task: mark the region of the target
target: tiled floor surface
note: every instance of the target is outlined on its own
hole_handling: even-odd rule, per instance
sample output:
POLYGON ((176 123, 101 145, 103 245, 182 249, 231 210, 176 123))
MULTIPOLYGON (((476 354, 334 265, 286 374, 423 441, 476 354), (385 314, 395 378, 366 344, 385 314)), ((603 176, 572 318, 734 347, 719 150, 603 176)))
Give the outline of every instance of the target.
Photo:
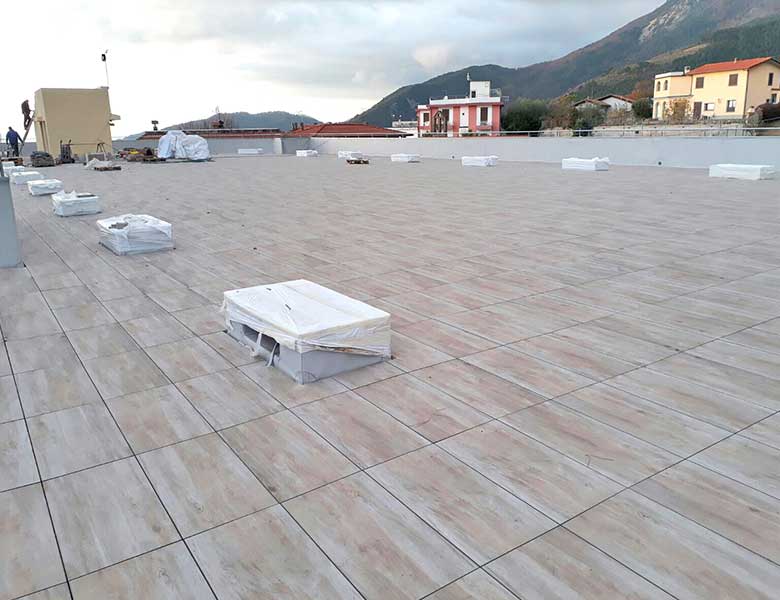
POLYGON ((618 167, 607 173, 562 172, 555 165, 503 164, 494 169, 464 169, 455 161, 349 166, 327 156, 306 160, 289 157, 225 158, 206 164, 124 165, 122 172, 96 173, 72 165, 46 171, 77 190, 99 193, 105 215, 146 212, 173 222, 176 251, 121 258, 98 246, 94 217, 53 217, 47 199, 14 190, 26 267, 0 273, 0 599, 245 599, 412 598, 493 600, 571 598, 778 598, 780 570, 780 183, 711 180, 701 171, 618 167), (219 307, 223 290, 296 278, 309 278, 393 313, 393 360, 304 387, 252 358, 224 333, 219 307))

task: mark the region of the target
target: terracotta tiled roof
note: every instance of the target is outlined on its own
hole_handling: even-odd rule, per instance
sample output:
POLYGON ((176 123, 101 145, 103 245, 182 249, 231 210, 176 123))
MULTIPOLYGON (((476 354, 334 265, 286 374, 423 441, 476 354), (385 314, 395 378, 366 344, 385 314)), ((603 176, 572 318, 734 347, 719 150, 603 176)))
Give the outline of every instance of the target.
POLYGON ((285 134, 286 137, 360 137, 364 136, 387 137, 404 137, 408 134, 394 130, 362 123, 321 123, 323 124, 306 125, 301 128, 290 131, 285 134))
POLYGON ((741 60, 711 63, 703 65, 691 70, 688 74, 693 75, 728 71, 747 70, 764 63, 768 61, 773 61, 778 62, 772 57, 757 58, 741 60))
POLYGON ((575 107, 585 104, 592 104, 598 106, 606 107, 610 105, 598 99, 587 98, 574 103, 575 107))
POLYGON ((616 98, 623 101, 630 103, 633 103, 634 101, 628 97, 616 94, 609 94, 599 98, 598 99, 598 100, 603 102, 605 99, 610 98, 616 98))

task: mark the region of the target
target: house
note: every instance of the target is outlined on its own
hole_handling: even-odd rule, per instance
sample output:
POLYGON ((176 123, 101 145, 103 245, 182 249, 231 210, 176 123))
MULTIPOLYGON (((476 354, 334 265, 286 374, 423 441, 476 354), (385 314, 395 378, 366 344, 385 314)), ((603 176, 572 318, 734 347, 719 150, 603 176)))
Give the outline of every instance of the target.
POLYGON ((624 96, 615 94, 611 94, 597 99, 591 98, 587 98, 575 103, 574 108, 578 110, 586 106, 595 106, 603 109, 607 111, 626 110, 631 110, 634 101, 624 96))
POLYGON ((653 102, 653 117, 659 120, 669 120, 672 111, 681 111, 694 119, 741 119, 751 114, 757 106, 767 103, 777 103, 780 99, 780 62, 772 57, 748 59, 706 64, 696 68, 656 75, 653 102))
POLYGON ((111 113, 108 88, 101 87, 94 89, 43 88, 35 91, 34 121, 37 149, 51 154, 56 157, 60 155, 60 143, 72 142, 72 153, 82 155, 96 151, 100 145, 108 152, 112 151, 111 123, 121 117, 111 113))
POLYGON ((469 81, 469 93, 466 97, 431 99, 428 104, 416 106, 418 135, 455 136, 467 134, 497 135, 500 130, 500 120, 503 101, 499 90, 491 90, 489 81, 469 81))
POLYGON ((400 131, 371 125, 364 123, 322 123, 306 125, 302 124, 294 126, 294 129, 284 134, 285 137, 325 137, 330 138, 337 137, 341 138, 354 137, 368 137, 397 138, 409 136, 411 134, 400 131))

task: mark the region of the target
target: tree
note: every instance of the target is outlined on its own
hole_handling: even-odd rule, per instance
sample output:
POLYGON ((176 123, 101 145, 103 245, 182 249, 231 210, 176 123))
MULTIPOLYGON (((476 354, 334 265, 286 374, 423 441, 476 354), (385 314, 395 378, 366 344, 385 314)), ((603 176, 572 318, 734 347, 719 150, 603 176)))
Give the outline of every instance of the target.
POLYGON ((574 129, 583 131, 582 135, 589 135, 594 128, 604 123, 606 116, 606 111, 598 106, 586 105, 577 110, 577 118, 574 124, 574 129))
POLYGON ((651 98, 645 97, 634 101, 632 108, 634 115, 637 119, 650 119, 653 115, 653 103, 651 98))
POLYGON ((671 101, 666 110, 666 121, 673 124, 680 124, 690 120, 690 105, 687 99, 682 98, 671 101))
POLYGON ((502 117, 502 129, 509 131, 539 131, 542 127, 544 118, 548 113, 548 106, 543 100, 521 99, 516 101, 509 106, 502 117))
POLYGON ((571 94, 551 101, 548 107, 548 112, 543 124, 544 128, 561 128, 568 129, 572 128, 577 116, 576 110, 573 106, 574 100, 574 96, 571 94))
POLYGON ((641 80, 636 83, 633 89, 628 95, 629 98, 635 101, 641 99, 652 98, 654 94, 654 82, 651 78, 646 80, 641 80))

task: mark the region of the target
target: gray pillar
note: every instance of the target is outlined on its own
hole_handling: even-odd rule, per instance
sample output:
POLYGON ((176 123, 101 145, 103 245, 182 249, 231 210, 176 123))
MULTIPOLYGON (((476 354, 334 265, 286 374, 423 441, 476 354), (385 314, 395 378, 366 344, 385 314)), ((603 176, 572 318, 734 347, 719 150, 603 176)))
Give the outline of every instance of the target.
POLYGON ((5 267, 16 267, 21 266, 21 257, 19 247, 13 203, 10 185, 10 181, 7 177, 0 176, 0 268, 5 267))

